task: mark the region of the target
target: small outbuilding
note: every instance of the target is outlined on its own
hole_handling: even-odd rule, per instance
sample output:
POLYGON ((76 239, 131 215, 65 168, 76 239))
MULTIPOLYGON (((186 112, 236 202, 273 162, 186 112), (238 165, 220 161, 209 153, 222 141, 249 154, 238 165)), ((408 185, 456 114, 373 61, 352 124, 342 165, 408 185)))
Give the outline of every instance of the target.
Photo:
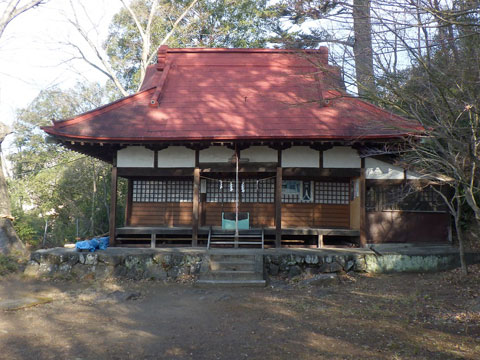
POLYGON ((140 92, 70 119, 58 121, 42 129, 67 148, 112 163, 110 230, 111 242, 119 244, 186 245, 198 246, 212 240, 215 234, 228 237, 232 231, 238 246, 243 238, 262 236, 262 245, 311 247, 351 243, 365 246, 369 243, 398 242, 448 242, 450 219, 437 194, 421 176, 395 165, 391 156, 380 155, 386 149, 403 149, 407 139, 422 133, 421 125, 349 95, 344 91, 339 70, 328 64, 327 48, 313 50, 168 48, 163 45, 158 51, 158 63, 149 66, 140 92), (117 177, 129 179, 124 227, 116 227, 117 177))

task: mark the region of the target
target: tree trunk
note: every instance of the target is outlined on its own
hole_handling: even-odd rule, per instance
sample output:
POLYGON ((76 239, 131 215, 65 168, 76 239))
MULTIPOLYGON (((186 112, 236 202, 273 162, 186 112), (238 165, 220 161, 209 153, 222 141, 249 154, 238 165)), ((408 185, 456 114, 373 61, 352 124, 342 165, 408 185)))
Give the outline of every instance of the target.
POLYGON ((375 87, 373 63, 372 34, 370 11, 371 0, 353 0, 353 21, 355 41, 353 49, 355 60, 356 78, 358 93, 359 97, 367 97, 375 93, 375 87))
MULTIPOLYGON (((26 254, 26 249, 24 245, 20 240, 17 235, 11 221, 11 212, 9 196, 1 162, 1 156, 0 158, 0 254, 8 255, 14 253, 26 254)), ((0 153, 1 151, 1 145, 4 139, 10 132, 7 126, 1 123, 0 124, 0 153)))
POLYGON ((460 263, 463 276, 464 275, 468 275, 468 268, 465 256, 464 241, 463 231, 461 228, 460 222, 461 214, 461 205, 457 197, 457 209, 456 213, 454 217, 456 231, 459 244, 459 251, 460 263))

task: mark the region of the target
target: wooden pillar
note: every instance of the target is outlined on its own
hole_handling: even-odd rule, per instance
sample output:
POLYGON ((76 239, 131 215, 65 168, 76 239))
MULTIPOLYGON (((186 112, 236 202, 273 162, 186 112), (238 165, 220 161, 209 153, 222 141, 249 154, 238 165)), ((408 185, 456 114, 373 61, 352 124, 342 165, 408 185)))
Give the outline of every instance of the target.
POLYGON ((197 247, 198 245, 199 216, 199 201, 200 179, 199 156, 199 152, 197 149, 195 152, 195 167, 194 171, 193 196, 192 222, 192 247, 197 247))
POLYGON ((199 218, 200 226, 205 226, 206 224, 206 193, 201 193, 200 196, 200 200, 199 209, 200 213, 199 218))
POLYGON ((282 218, 281 214, 282 196, 282 169, 281 165, 282 161, 282 151, 278 149, 278 162, 276 172, 275 200, 275 223, 276 227, 275 236, 275 247, 279 248, 281 247, 282 225, 281 227, 282 218))
POLYGON ((157 234, 153 233, 151 235, 151 248, 154 248, 152 249, 156 248, 156 235, 157 234))
POLYGON ((128 179, 127 191, 127 195, 125 211, 125 222, 126 226, 130 226, 131 224, 132 205, 133 193, 133 180, 129 179, 128 179))
POLYGON ((113 163, 111 174, 111 199, 110 203, 109 226, 109 236, 110 246, 115 246, 116 234, 116 218, 117 196, 117 186, 118 178, 117 173, 116 158, 113 163))
POLYGON ((319 248, 323 248, 324 246, 324 235, 322 234, 318 234, 318 240, 317 247, 319 248))
POLYGON ((367 243, 366 228, 367 224, 366 223, 366 175, 365 162, 365 158, 361 158, 361 168, 359 181, 360 203, 360 247, 366 247, 367 243))

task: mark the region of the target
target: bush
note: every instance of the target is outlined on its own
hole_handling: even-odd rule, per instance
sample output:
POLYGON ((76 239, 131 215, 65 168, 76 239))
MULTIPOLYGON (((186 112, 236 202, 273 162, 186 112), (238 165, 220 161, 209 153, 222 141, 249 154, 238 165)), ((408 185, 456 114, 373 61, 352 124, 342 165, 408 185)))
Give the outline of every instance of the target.
POLYGON ((1 254, 0 255, 0 276, 15 272, 19 269, 19 265, 14 257, 1 254))

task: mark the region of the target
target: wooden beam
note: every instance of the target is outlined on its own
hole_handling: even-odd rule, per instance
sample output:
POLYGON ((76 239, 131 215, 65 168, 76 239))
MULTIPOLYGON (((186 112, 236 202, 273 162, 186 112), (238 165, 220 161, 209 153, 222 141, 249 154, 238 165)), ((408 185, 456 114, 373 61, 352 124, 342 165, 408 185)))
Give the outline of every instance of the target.
POLYGON ((334 147, 333 143, 329 142, 323 142, 321 143, 314 143, 310 145, 309 145, 312 149, 320 151, 325 151, 330 149, 334 147))
MULTIPOLYGON (((270 172, 275 173, 276 169, 276 162, 271 162, 269 163, 239 163, 239 172, 242 173, 250 172, 251 173, 260 173, 270 172)), ((235 173, 236 170, 235 163, 201 163, 200 167, 203 173, 235 173)))
POLYGON ((422 187, 430 185, 438 185, 443 184, 441 183, 443 182, 439 181, 424 179, 413 179, 409 180, 399 179, 367 179, 365 183, 369 186, 381 186, 402 185, 407 183, 413 185, 422 187))
POLYGON ((192 247, 198 247, 198 240, 199 218, 199 204, 200 182, 200 169, 198 166, 199 150, 196 150, 195 153, 196 166, 194 170, 193 196, 192 219, 192 247))
POLYGON ((307 177, 343 177, 347 178, 356 177, 360 176, 360 168, 283 168, 283 176, 300 177, 302 176, 307 177))
POLYGON ((276 175, 275 198, 275 224, 276 228, 275 235, 275 246, 279 249, 281 246, 282 225, 281 227, 282 218, 281 208, 282 202, 282 167, 278 165, 276 175))
POLYGON ((289 148, 292 147, 292 142, 276 142, 274 143, 270 143, 268 146, 273 149, 276 150, 284 150, 289 148))
POLYGON ((191 178, 193 169, 192 167, 188 168, 157 168, 159 169, 151 168, 118 168, 118 176, 126 178, 151 177, 149 178, 160 177, 182 177, 191 178))
POLYGON ((360 193, 360 246, 365 248, 367 244, 366 227, 366 175, 365 162, 365 158, 361 158, 361 168, 359 181, 360 193))
POLYGON ((110 246, 115 246, 116 234, 116 218, 117 196, 117 182, 118 180, 116 162, 114 159, 114 166, 112 166, 111 177, 111 199, 110 203, 109 226, 109 236, 110 246))
MULTIPOLYGON (((360 168, 325 168, 321 169, 317 168, 283 168, 282 172, 284 177, 330 177, 334 178, 339 177, 349 178, 354 177, 360 177, 360 168)), ((146 177, 150 178, 159 177, 180 177, 191 178, 193 169, 194 168, 118 168, 118 176, 126 178, 131 178, 146 177)), ((243 173, 276 173, 277 162, 273 163, 260 163, 240 164, 239 172, 243 173)), ((230 164, 211 164, 201 163, 199 167, 202 173, 235 173, 235 167, 230 164)), ((381 180, 381 182, 396 181, 401 183, 404 180, 381 180)))

